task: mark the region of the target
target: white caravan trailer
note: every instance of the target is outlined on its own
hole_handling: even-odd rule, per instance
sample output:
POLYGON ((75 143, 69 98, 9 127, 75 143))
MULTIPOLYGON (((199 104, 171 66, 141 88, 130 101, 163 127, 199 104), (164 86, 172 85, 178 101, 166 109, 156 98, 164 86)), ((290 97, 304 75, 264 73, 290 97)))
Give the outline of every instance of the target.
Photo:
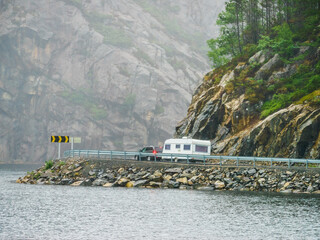
MULTIPOLYGON (((206 140, 201 140, 184 137, 180 139, 167 139, 164 143, 163 152, 161 153, 166 154, 181 154, 186 155, 190 154, 201 155, 210 155, 211 151, 211 145, 210 141, 206 140)), ((169 156, 163 156, 162 158, 168 159, 172 157, 169 156)), ((186 157, 176 157, 179 159, 186 159, 186 157)))

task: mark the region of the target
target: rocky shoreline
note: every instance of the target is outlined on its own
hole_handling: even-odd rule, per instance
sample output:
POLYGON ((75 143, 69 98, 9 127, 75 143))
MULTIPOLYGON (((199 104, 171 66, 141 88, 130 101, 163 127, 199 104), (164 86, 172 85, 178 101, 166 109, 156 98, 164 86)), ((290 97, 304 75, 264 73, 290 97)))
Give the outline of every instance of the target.
POLYGON ((205 166, 177 165, 162 163, 123 161, 113 161, 93 159, 75 158, 70 158, 64 161, 59 160, 51 161, 47 161, 45 165, 37 169, 18 179, 16 183, 37 184, 68 185, 75 186, 91 186, 118 187, 163 188, 189 189, 208 190, 256 191, 272 192, 297 193, 311 193, 320 194, 320 176, 319 172, 282 169, 234 168, 222 168, 205 166))

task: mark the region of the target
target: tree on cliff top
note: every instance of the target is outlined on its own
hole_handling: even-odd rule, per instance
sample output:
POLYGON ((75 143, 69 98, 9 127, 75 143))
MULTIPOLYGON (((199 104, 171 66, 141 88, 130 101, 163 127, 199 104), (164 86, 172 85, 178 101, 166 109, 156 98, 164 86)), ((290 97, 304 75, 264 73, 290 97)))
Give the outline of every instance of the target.
MULTIPOLYGON (((257 45, 260 39, 267 35, 271 38, 275 37, 275 32, 278 38, 285 37, 289 29, 293 34, 293 40, 302 42, 308 40, 317 40, 318 36, 313 31, 319 24, 320 0, 256 0, 230 0, 226 2, 225 11, 220 13, 217 22, 220 27, 220 36, 215 39, 211 39, 207 41, 208 45, 211 50, 207 54, 212 61, 214 67, 218 67, 224 64, 226 60, 242 54, 245 47, 249 44, 257 45), (280 27, 281 25, 290 27, 280 27)), ((277 50, 281 49, 281 45, 279 45, 277 50)))

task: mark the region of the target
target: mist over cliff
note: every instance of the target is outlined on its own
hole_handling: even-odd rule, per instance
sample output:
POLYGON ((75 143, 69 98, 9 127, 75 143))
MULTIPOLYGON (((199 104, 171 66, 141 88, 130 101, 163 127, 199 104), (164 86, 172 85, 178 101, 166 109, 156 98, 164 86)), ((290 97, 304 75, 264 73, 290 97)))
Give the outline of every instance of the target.
MULTIPOLYGON (((75 148, 97 149, 134 150, 145 144, 158 144, 173 135, 175 125, 186 113, 194 90, 199 84, 203 75, 211 68, 206 55, 207 51, 206 40, 217 35, 216 19, 218 14, 224 7, 224 1, 213 1, 207 0, 187 1, 105 0, 60 0, 52 1, 18 0, 13 1, 5 0, 0 2, 0 162, 30 162, 43 161, 57 156, 57 144, 50 143, 50 135, 65 135, 82 138, 82 143, 75 145, 75 148)), ((70 144, 62 144, 62 151, 70 148, 70 144)))

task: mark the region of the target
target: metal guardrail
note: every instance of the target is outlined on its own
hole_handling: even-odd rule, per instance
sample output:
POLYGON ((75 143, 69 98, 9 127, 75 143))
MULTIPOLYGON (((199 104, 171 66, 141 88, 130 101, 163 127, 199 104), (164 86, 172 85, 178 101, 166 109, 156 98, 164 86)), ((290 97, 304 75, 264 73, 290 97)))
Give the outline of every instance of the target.
POLYGON ((152 161, 159 161, 165 159, 171 162, 176 162, 180 160, 186 160, 187 163, 193 162, 197 162, 202 163, 205 165, 210 165, 209 160, 219 160, 219 166, 223 166, 223 161, 230 160, 236 161, 236 166, 239 167, 241 161, 249 162, 253 162, 253 166, 255 167, 257 162, 269 162, 271 167, 275 163, 287 163, 289 169, 293 163, 300 163, 305 164, 307 169, 311 164, 320 164, 320 159, 307 159, 285 158, 280 158, 258 157, 236 156, 219 156, 209 155, 187 154, 174 154, 156 153, 158 154, 127 151, 113 151, 91 150, 69 150, 64 152, 64 157, 85 156, 87 157, 92 156, 99 158, 109 158, 112 160, 113 158, 120 157, 126 160, 134 159, 140 161, 144 159, 152 161))

